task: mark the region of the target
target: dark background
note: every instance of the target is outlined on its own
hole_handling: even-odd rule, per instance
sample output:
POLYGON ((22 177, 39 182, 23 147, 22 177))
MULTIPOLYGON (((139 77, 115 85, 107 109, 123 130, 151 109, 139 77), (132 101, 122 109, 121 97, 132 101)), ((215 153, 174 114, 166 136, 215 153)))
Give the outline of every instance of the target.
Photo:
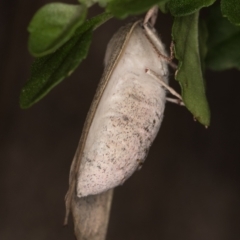
MULTIPOLYGON (((107 43, 111 36, 124 22, 117 20, 111 20, 95 32, 89 55, 76 72, 57 87, 48 96, 28 110, 20 110, 18 101, 20 89, 29 77, 32 59, 27 50, 28 35, 26 29, 31 18, 37 9, 50 1, 44 0, 0 0, 0 159, 0 240, 69 240, 74 239, 72 222, 68 227, 62 228, 64 213, 64 196, 67 190, 69 169, 81 132, 85 117, 103 70, 103 58, 107 43)), ((211 126, 207 129, 197 123, 185 108, 168 103, 166 107, 165 116, 160 132, 150 151, 149 156, 141 171, 137 172, 122 186, 116 189, 114 197, 108 234, 108 240, 130 240, 134 239, 145 240, 151 239, 172 240, 180 239, 189 240, 240 240, 240 197, 239 192, 240 174, 240 129, 239 125, 240 87, 240 73, 234 70, 217 73, 206 72, 207 92, 212 114, 211 126)), ((160 15, 157 27, 164 42, 169 46, 172 20, 167 16, 160 15)), ((97 6, 90 10, 89 16, 95 15, 101 11, 97 6)), ((178 89, 173 79, 172 84, 178 89)), ((76 3, 77 1, 72 0, 67 2, 76 3)))

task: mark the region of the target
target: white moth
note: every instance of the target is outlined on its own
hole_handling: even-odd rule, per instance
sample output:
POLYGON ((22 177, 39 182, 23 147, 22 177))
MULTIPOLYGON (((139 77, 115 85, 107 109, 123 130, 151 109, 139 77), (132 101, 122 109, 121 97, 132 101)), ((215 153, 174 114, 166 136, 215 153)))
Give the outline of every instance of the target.
MULTIPOLYGON (((166 98, 166 92, 161 83, 146 73, 146 69, 150 69, 159 75, 159 76, 166 84, 168 80, 168 69, 166 61, 157 54, 156 50, 142 26, 142 22, 138 21, 127 25, 119 30, 113 37, 108 45, 105 58, 105 65, 107 70, 111 64, 111 72, 108 74, 105 88, 97 107, 87 136, 78 172, 77 183, 77 196, 81 197, 98 194, 121 184, 132 175, 134 171, 140 167, 146 158, 148 151, 158 132, 162 121, 166 98), (121 43, 121 49, 117 57, 114 49, 121 43), (125 36, 122 32, 127 32, 125 36), (124 36, 124 42, 121 41, 124 36)), ((156 49, 163 55, 167 55, 162 44, 156 49)))
POLYGON ((82 197, 98 194, 124 183, 136 170, 140 168, 146 157, 149 149, 159 130, 163 117, 166 99, 166 93, 165 88, 169 89, 168 84, 168 68, 166 58, 167 54, 165 48, 152 25, 155 20, 155 15, 150 10, 150 15, 146 15, 145 21, 138 21, 129 24, 119 30, 113 37, 108 45, 105 58, 105 70, 86 120, 80 142, 72 164, 70 178, 70 187, 66 201, 68 206, 72 194, 76 190, 76 197, 82 197))

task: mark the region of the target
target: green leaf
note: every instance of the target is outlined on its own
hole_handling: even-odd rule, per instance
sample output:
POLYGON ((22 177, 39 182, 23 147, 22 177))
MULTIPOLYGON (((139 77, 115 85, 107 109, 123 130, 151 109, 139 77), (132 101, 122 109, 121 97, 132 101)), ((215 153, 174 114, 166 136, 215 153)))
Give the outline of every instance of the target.
POLYGON ((199 26, 199 49, 201 64, 203 74, 205 71, 205 61, 208 51, 207 45, 208 35, 208 31, 206 21, 202 19, 200 19, 199 26))
POLYGON ((162 1, 158 4, 159 8, 160 9, 162 13, 168 13, 169 12, 168 7, 169 6, 167 6, 170 0, 164 0, 162 1))
POLYGON ((23 88, 21 92, 20 99, 20 104, 21 108, 27 108, 34 104, 42 98, 54 87, 73 72, 87 55, 91 40, 93 30, 111 18, 111 14, 103 13, 87 21, 81 26, 76 30, 76 32, 72 38, 54 53, 40 58, 36 59, 32 66, 30 79, 23 88))
POLYGON ((218 71, 234 68, 240 69, 240 28, 230 23, 227 19, 222 17, 220 8, 217 4, 209 9, 207 16, 208 16, 207 23, 208 30, 209 34, 208 41, 208 52, 206 62, 207 67, 213 70, 218 71))
POLYGON ((87 9, 84 5, 73 5, 61 3, 51 3, 46 5, 39 9, 32 19, 28 27, 28 30, 30 34, 29 39, 28 45, 30 53, 34 56, 37 57, 43 56, 51 53, 55 51, 66 42, 71 38, 75 31, 83 22, 86 17, 87 9))
POLYGON ((86 5, 88 7, 90 7, 96 3, 97 3, 101 6, 104 7, 106 6, 108 2, 113 1, 111 0, 78 0, 80 3, 86 5))
POLYGON ((208 104, 205 93, 204 82, 202 72, 200 54, 199 46, 198 23, 199 11, 191 15, 183 17, 177 17, 175 18, 172 30, 172 36, 174 40, 175 44, 175 57, 179 60, 178 69, 175 77, 179 82, 182 90, 182 94, 183 100, 186 106, 189 110, 199 122, 208 127, 210 123, 210 112, 208 104))
POLYGON ((222 0, 221 3, 221 8, 223 16, 227 17, 230 22, 236 25, 240 25, 240 1, 238 0, 222 0))
POLYGON ((207 7, 213 4, 216 0, 170 0, 168 7, 172 15, 177 17, 184 16, 191 14, 198 11, 199 10, 204 7, 207 7))
POLYGON ((115 16, 119 18, 125 18, 130 15, 135 15, 143 13, 148 10, 153 6, 165 1, 165 0, 121 0, 111 0, 107 5, 107 11, 111 12, 115 16))

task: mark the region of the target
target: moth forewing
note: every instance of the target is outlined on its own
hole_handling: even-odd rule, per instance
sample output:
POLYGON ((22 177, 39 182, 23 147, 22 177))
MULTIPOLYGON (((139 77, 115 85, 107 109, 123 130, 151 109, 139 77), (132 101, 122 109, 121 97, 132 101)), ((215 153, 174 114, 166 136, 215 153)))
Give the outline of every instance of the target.
MULTIPOLYGON (((153 46, 153 42, 149 41, 149 36, 145 29, 141 26, 141 22, 137 21, 128 25, 117 32, 109 43, 105 59, 106 68, 97 93, 93 103, 85 125, 84 135, 79 148, 80 153, 76 158, 76 163, 74 167, 77 173, 77 181, 76 188, 78 197, 82 197, 97 194, 105 191, 121 184, 140 166, 145 159, 149 148, 157 134, 162 120, 166 97, 165 92, 161 84, 145 72, 146 68, 150 68, 159 75, 164 82, 168 82, 168 70, 166 61, 158 56, 155 49, 159 46, 153 46)), ((162 45, 161 49, 162 55, 166 54, 162 45)))
POLYGON ((115 37, 114 44, 114 48, 106 54, 104 63, 105 67, 103 75, 100 81, 93 100, 86 118, 84 125, 79 143, 71 165, 69 181, 69 188, 65 198, 66 212, 64 221, 64 225, 66 225, 68 221, 68 217, 70 212, 72 199, 75 195, 77 182, 79 174, 79 168, 81 164, 83 153, 90 128, 93 120, 101 98, 106 87, 110 79, 114 67, 117 63, 122 51, 124 47, 127 42, 132 30, 134 23, 130 23, 120 29, 119 29, 118 33, 114 35, 112 39, 115 37))

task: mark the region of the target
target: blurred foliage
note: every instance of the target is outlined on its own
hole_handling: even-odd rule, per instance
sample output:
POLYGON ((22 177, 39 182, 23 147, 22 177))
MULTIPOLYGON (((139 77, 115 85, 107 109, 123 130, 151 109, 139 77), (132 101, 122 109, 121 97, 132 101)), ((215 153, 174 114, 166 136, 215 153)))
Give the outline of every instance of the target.
POLYGON ((77 0, 79 4, 73 5, 61 3, 50 3, 39 9, 33 17, 28 27, 29 33, 29 51, 34 56, 40 57, 35 60, 32 67, 31 76, 22 90, 20 100, 20 104, 22 108, 27 108, 34 104, 47 94, 50 90, 73 72, 87 55, 91 42, 92 31, 109 19, 113 16, 119 18, 125 18, 130 15, 136 15, 141 14, 149 10, 152 6, 157 5, 162 12, 166 14, 171 14, 174 18, 174 23, 172 29, 172 37, 175 45, 174 50, 175 56, 178 61, 178 67, 175 78, 178 80, 182 90, 182 95, 185 105, 198 121, 207 126, 210 124, 210 112, 205 93, 204 70, 208 68, 215 70, 223 70, 231 68, 240 68, 240 28, 236 25, 240 25, 240 1, 234 0, 221 0, 221 2, 213 0, 95 0, 77 0), (106 13, 86 21, 87 9, 96 3, 105 8, 106 13), (207 17, 206 21, 199 18, 200 14, 202 8, 207 8, 207 17))

